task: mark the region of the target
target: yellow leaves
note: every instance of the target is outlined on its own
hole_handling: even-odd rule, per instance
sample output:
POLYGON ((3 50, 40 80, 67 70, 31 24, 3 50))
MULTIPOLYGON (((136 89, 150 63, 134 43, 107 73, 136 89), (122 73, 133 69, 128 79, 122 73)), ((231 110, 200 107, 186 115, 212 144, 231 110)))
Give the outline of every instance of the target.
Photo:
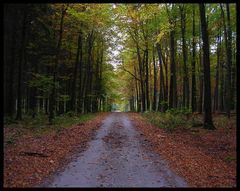
POLYGON ((168 24, 164 25, 164 26, 160 28, 160 32, 157 37, 156 42, 157 43, 161 41, 161 39, 164 39, 162 38, 167 37, 165 36, 169 34, 167 33, 169 33, 171 29, 171 25, 169 24, 168 24))
POLYGON ((67 9, 68 14, 72 16, 79 21, 80 21, 87 24, 85 25, 97 27, 102 27, 106 25, 111 19, 109 16, 109 9, 107 5, 97 4, 77 4, 68 8, 68 11, 67 9))
POLYGON ((156 43, 157 41, 157 43, 161 41, 161 40, 165 35, 166 33, 163 31, 161 31, 157 37, 156 43))

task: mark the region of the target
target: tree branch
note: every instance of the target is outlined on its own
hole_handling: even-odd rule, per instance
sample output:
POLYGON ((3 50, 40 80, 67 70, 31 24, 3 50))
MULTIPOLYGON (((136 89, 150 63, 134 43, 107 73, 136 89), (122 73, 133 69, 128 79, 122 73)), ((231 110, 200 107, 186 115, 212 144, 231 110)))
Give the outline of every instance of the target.
POLYGON ((121 69, 127 72, 137 80, 140 81, 140 79, 138 78, 132 73, 126 69, 125 70, 124 66, 122 66, 121 69))

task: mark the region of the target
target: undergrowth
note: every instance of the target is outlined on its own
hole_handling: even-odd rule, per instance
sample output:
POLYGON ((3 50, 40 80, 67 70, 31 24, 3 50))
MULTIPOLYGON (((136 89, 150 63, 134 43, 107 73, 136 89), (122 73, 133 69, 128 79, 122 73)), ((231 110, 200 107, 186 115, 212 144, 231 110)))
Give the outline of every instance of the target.
POLYGON ((167 131, 171 132, 179 128, 189 129, 193 127, 197 127, 202 125, 202 122, 198 119, 196 119, 192 117, 190 117, 190 111, 185 109, 178 109, 172 110, 168 110, 167 111, 163 113, 157 112, 146 112, 141 115, 145 118, 146 118, 149 122, 158 127, 166 130, 167 131))
MULTIPOLYGON (((44 134, 46 134, 53 131, 58 132, 59 132, 65 128, 68 128, 76 124, 82 123, 89 120, 93 118, 96 114, 78 114, 73 112, 69 112, 55 117, 52 125, 49 125, 48 120, 48 116, 42 113, 40 113, 33 118, 29 115, 27 115, 23 116, 23 120, 19 121, 17 121, 8 117, 4 117, 4 127, 9 128, 10 128, 21 130, 25 130, 23 129, 30 130, 34 135, 38 136, 44 134)), ((6 142, 8 142, 8 144, 12 144, 14 141, 13 139, 9 137, 10 138, 6 138, 6 142)))

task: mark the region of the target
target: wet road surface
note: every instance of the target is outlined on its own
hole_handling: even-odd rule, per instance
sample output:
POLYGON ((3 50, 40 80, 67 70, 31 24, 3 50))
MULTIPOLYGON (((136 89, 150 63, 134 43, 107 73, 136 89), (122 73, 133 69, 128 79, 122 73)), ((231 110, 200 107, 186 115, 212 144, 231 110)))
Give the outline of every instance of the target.
POLYGON ((86 151, 74 155, 73 159, 64 169, 57 173, 42 185, 42 187, 187 187, 186 181, 182 178, 178 176, 168 167, 166 162, 156 153, 145 148, 147 143, 144 138, 133 126, 126 113, 112 113, 103 121, 103 125, 97 130, 95 138, 89 144, 89 146, 86 151))

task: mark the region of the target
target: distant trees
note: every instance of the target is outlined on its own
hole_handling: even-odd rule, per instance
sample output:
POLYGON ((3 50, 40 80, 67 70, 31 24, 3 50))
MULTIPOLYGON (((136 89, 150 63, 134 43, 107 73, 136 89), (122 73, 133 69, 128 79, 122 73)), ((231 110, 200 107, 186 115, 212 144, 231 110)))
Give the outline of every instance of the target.
POLYGON ((236 98, 233 102, 234 88, 236 86, 235 77, 235 67, 236 63, 233 59, 236 51, 235 45, 236 17, 235 4, 203 4, 207 17, 204 23, 204 16, 199 13, 203 13, 203 9, 197 9, 198 4, 137 4, 125 5, 118 4, 115 12, 118 17, 116 23, 119 27, 121 32, 126 34, 124 41, 125 47, 121 55, 123 61, 122 66, 118 69, 123 69, 126 75, 132 76, 133 84, 130 80, 125 82, 126 86, 134 86, 133 89, 139 88, 141 90, 128 92, 130 100, 135 100, 136 104, 130 109, 136 111, 143 111, 150 110, 163 112, 169 109, 185 109, 194 112, 200 112, 204 111, 205 117, 205 126, 213 127, 211 119, 211 112, 226 112, 230 117, 230 110, 234 108, 236 98), (150 109, 147 105, 148 100, 147 96, 150 96, 150 109), (212 27, 207 28, 207 25, 212 27))

